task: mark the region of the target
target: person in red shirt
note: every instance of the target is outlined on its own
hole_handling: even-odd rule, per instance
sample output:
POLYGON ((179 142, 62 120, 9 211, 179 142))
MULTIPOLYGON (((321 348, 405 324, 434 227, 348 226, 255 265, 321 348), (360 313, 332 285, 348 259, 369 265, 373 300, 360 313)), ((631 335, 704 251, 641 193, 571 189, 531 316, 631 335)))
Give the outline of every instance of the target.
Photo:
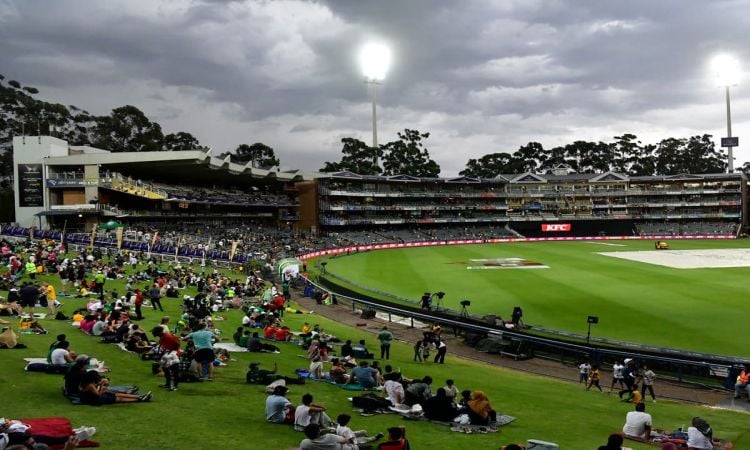
POLYGON ((280 317, 283 317, 284 313, 285 305, 285 300, 283 296, 282 295, 277 295, 272 301, 273 306, 274 304, 274 310, 277 311, 280 317))
POLYGON ((264 330, 264 338, 267 339, 274 339, 277 331, 276 327, 272 325, 268 325, 264 330))
POLYGON ((135 306, 136 320, 141 320, 143 319, 141 307, 142 307, 144 298, 143 299, 143 294, 141 293, 139 289, 135 289, 134 292, 134 298, 135 296, 134 302, 135 306))
POLYGON ((284 342, 290 340, 292 335, 288 327, 284 326, 283 326, 276 331, 275 336, 275 340, 284 342))
POLYGON ((159 345, 163 351, 160 363, 165 375, 165 383, 159 387, 164 387, 172 391, 177 391, 179 380, 179 358, 180 340, 169 332, 165 332, 162 326, 157 326, 152 329, 152 334, 159 339, 159 345))

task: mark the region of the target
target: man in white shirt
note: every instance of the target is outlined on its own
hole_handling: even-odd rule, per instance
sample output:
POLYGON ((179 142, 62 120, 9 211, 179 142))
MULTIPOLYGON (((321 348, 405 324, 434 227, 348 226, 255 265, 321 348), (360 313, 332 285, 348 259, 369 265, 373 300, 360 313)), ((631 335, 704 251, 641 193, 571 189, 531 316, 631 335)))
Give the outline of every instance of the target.
POLYGON ((312 403, 313 397, 311 394, 307 393, 302 398, 302 404, 295 409, 295 415, 294 428, 298 431, 304 431, 308 424, 314 423, 326 428, 333 428, 335 425, 330 417, 325 413, 326 409, 325 407, 312 403))
POLYGON ((652 419, 651 415, 645 412, 645 404, 642 402, 636 404, 635 411, 628 412, 626 418, 626 422, 623 428, 623 433, 628 436, 648 439, 650 436, 652 424, 652 419))
POLYGON ((67 341, 60 342, 55 350, 53 350, 50 356, 51 364, 56 365, 66 365, 73 362, 75 360, 76 354, 69 350, 69 342, 67 341))
POLYGON ((610 392, 614 391, 615 384, 619 384, 619 387, 622 388, 624 387, 623 370, 625 366, 618 361, 615 361, 612 367, 613 368, 611 389, 610 392))
POLYGON ((349 443, 343 443, 343 450, 359 450, 359 444, 365 444, 380 439, 384 437, 383 433, 379 433, 375 436, 368 436, 367 430, 362 430, 354 431, 348 426, 352 416, 346 414, 342 414, 337 417, 338 426, 336 428, 336 434, 347 439, 349 443))
POLYGON ((589 373, 591 369, 591 365, 586 361, 585 361, 578 366, 579 370, 579 383, 583 382, 585 385, 587 382, 589 373))

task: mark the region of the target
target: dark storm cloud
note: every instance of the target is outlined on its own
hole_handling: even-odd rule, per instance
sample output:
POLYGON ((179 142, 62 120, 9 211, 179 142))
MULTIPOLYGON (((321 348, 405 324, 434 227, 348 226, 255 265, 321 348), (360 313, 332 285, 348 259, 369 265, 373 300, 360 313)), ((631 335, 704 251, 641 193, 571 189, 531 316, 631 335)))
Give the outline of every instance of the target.
MULTIPOLYGON (((251 141, 267 141, 286 159, 308 169, 318 168, 323 160, 337 159, 341 137, 370 138, 367 92, 355 58, 361 44, 373 38, 392 46, 394 64, 378 93, 383 140, 391 139, 397 130, 406 127, 432 132, 429 148, 446 173, 457 173, 468 158, 494 151, 511 151, 527 141, 540 140, 552 145, 579 139, 604 139, 621 131, 663 137, 680 133, 717 132, 721 125, 720 91, 707 80, 709 56, 724 50, 750 61, 744 33, 750 26, 750 7, 743 1, 639 0, 626 2, 570 0, 461 0, 298 1, 144 0, 72 1, 0 0, 0 73, 55 96, 54 100, 104 113, 125 103, 135 104, 171 129, 189 130, 220 151, 251 141)), ((738 96, 737 129, 748 120, 738 96)))

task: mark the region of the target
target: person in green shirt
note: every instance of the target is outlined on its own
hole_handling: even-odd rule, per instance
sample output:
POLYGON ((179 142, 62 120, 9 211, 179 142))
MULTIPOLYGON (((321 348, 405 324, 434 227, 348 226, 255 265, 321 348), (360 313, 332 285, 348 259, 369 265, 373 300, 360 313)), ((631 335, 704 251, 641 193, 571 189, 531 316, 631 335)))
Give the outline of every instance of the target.
POLYGON ((250 332, 249 330, 245 330, 239 340, 238 344, 240 347, 247 348, 250 336, 250 332))
POLYGON ((25 269, 30 278, 33 280, 35 279, 37 271, 36 266, 33 262, 29 260, 25 265, 25 269))
POLYGON ((390 355, 390 347, 393 336, 391 332, 387 328, 387 326, 383 326, 377 337, 380 342, 381 357, 379 358, 388 360, 390 355))

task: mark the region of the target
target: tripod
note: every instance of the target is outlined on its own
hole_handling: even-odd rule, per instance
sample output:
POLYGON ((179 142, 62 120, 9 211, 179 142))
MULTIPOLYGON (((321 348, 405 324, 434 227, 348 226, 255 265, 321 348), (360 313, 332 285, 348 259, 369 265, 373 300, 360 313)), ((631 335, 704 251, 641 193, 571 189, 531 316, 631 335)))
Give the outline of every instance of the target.
POLYGON ((462 305, 462 308, 460 312, 460 316, 463 318, 468 318, 469 314, 468 313, 467 307, 466 305, 462 305))

